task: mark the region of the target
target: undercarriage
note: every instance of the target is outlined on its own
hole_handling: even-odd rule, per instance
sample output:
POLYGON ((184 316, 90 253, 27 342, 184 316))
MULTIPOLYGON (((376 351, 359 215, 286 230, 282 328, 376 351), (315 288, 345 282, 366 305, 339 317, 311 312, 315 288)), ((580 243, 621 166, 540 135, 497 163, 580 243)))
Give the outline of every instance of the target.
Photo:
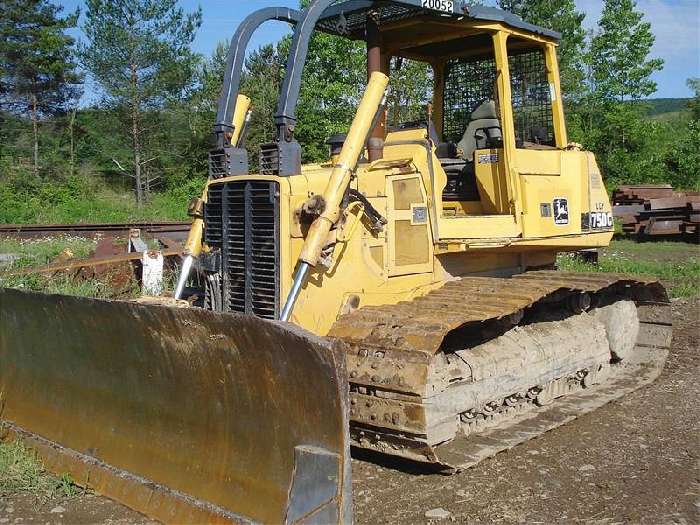
POLYGON ((348 343, 347 356, 351 395, 351 437, 353 446, 434 465, 448 472, 467 467, 578 417, 655 379, 663 367, 671 333, 666 293, 658 282, 608 274, 571 274, 542 271, 523 274, 510 279, 470 277, 452 282, 420 298, 393 306, 367 307, 340 318, 329 334, 348 343))

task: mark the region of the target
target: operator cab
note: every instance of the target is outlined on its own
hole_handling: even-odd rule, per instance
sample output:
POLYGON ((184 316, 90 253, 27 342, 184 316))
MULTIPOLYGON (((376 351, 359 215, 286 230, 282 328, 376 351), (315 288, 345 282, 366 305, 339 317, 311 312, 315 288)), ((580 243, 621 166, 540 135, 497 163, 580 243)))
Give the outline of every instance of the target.
POLYGON ((515 15, 497 9, 480 6, 463 6, 461 2, 422 2, 411 0, 382 2, 356 1, 337 4, 327 10, 319 24, 321 30, 348 38, 367 41, 369 56, 377 46, 382 57, 373 65, 391 77, 392 58, 421 62, 429 69, 433 77, 432 107, 421 120, 388 127, 384 136, 390 145, 392 132, 423 127, 432 144, 444 176, 439 172, 435 178, 443 187, 434 187, 440 217, 499 215, 514 215, 514 181, 509 178, 509 170, 517 161, 519 151, 564 149, 567 143, 559 91, 558 67, 556 60, 557 33, 527 23, 515 15), (425 8, 439 5, 446 8, 444 12, 425 8))

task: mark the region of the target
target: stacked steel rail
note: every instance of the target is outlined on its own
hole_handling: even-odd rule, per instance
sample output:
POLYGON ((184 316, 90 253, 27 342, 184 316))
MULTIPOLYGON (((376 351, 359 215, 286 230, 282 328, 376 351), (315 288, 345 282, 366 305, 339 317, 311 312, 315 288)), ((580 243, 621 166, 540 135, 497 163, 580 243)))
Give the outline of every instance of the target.
POLYGON ((640 238, 651 236, 675 236, 696 242, 700 241, 700 192, 677 192, 669 185, 641 185, 637 186, 621 186, 612 195, 614 216, 622 221, 622 229, 624 233, 636 235, 640 238))

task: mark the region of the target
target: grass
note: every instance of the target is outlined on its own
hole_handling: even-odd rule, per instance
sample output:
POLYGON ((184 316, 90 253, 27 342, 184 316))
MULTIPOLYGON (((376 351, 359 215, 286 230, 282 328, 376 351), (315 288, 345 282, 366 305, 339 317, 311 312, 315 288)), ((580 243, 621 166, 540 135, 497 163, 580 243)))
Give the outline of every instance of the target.
POLYGON ((96 241, 86 238, 67 236, 57 236, 26 240, 21 240, 10 238, 0 238, 0 253, 18 255, 20 258, 12 263, 11 268, 16 269, 26 268, 44 265, 54 261, 62 252, 74 259, 88 257, 96 247, 96 241))
POLYGON ((186 208, 188 200, 184 198, 180 199, 170 194, 154 194, 149 202, 139 209, 135 204, 133 196, 129 193, 119 193, 106 189, 102 189, 89 199, 61 202, 53 206, 45 208, 35 208, 34 214, 28 222, 43 223, 92 223, 170 221, 180 221, 187 220, 186 208))
POLYGON ((30 493, 43 499, 56 498, 69 498, 78 495, 82 489, 76 485, 67 473, 57 477, 47 472, 35 452, 27 447, 20 441, 0 441, 0 496, 6 496, 19 493, 30 493))
POLYGON ((75 279, 69 276, 53 276, 37 274, 22 276, 15 276, 3 277, 0 272, 0 286, 10 288, 15 288, 44 293, 87 297, 96 298, 110 298, 114 296, 114 290, 106 284, 96 279, 75 279))
POLYGON ((191 197, 201 194, 204 181, 192 180, 169 190, 152 194, 148 202, 141 207, 137 207, 132 193, 114 190, 103 184, 85 177, 74 177, 59 181, 42 181, 31 177, 17 178, 4 178, 0 172, 0 202, 4 203, 0 208, 0 223, 16 224, 37 223, 82 223, 137 222, 177 220, 186 220, 187 203, 191 197))
POLYGON ((671 297, 694 297, 700 295, 700 248, 679 242, 639 243, 627 240, 612 241, 609 248, 600 251, 598 264, 586 263, 571 254, 562 254, 558 259, 558 267, 563 271, 588 272, 625 273, 636 275, 651 275, 664 281, 668 288, 671 297))

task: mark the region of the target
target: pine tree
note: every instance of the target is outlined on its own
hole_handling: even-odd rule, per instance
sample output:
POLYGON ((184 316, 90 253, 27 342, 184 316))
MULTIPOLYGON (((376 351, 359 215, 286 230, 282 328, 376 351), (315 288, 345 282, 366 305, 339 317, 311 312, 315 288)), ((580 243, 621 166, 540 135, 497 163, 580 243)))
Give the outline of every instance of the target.
POLYGON ((21 115, 28 115, 32 123, 33 161, 34 174, 38 175, 40 166, 39 155, 39 126, 42 118, 62 114, 79 95, 80 76, 76 70, 77 66, 73 58, 74 50, 74 39, 65 33, 66 29, 75 26, 78 14, 74 13, 65 17, 60 16, 62 8, 52 4, 47 0, 3 0, 0 4, 0 102, 5 109, 21 115))
POLYGON ((643 14, 635 9, 637 6, 635 0, 605 0, 602 14, 599 24, 599 31, 591 39, 590 58, 596 95, 600 99, 607 101, 614 100, 621 101, 638 100, 656 92, 656 84, 650 76, 663 68, 663 60, 649 57, 655 38, 651 30, 651 25, 643 20, 643 14))
POLYGON ((191 51, 190 46, 201 23, 201 8, 189 15, 177 6, 177 0, 87 0, 86 20, 82 28, 88 41, 81 49, 81 57, 84 65, 106 96, 108 102, 123 113, 130 141, 132 170, 127 171, 117 159, 113 159, 119 168, 134 179, 136 202, 140 207, 148 195, 150 184, 156 177, 144 169, 158 157, 147 158, 144 154, 147 147, 149 126, 154 130, 157 124, 148 121, 167 103, 181 98, 192 82, 199 57, 191 51))

